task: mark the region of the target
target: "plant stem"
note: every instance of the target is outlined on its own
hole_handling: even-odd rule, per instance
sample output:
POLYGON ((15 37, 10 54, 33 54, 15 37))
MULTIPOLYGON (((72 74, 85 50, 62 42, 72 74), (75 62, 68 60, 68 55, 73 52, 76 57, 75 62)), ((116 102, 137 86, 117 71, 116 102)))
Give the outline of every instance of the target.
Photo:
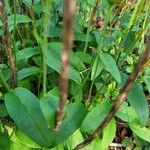
POLYGON ((17 85, 17 71, 15 61, 14 59, 12 50, 10 40, 8 25, 8 20, 7 15, 5 9, 5 2, 2 0, 0 2, 0 9, 2 14, 3 22, 3 30, 4 32, 3 41, 6 53, 9 67, 11 68, 11 73, 12 75, 11 80, 11 84, 12 88, 15 88, 17 85))
POLYGON ((69 66, 69 62, 71 50, 73 42, 73 22, 75 10, 75 1, 73 0, 64 0, 64 23, 63 40, 63 47, 61 59, 61 67, 62 65, 61 71, 59 83, 60 91, 60 96, 58 109, 57 113, 55 126, 53 130, 53 131, 57 132, 59 128, 62 122, 62 121, 64 114, 64 108, 68 93, 68 84, 69 66))

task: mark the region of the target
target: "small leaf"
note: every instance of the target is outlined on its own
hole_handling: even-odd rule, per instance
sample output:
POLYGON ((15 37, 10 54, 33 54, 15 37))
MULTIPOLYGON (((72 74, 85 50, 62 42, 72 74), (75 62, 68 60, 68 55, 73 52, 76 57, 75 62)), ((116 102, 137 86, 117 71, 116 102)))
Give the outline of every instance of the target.
POLYGON ((98 76, 104 68, 103 64, 99 57, 98 56, 95 60, 93 65, 92 66, 91 76, 91 80, 93 80, 97 78, 95 77, 99 77, 98 76))
POLYGON ((34 95, 28 90, 24 88, 19 87, 15 89, 14 90, 7 93, 4 98, 7 109, 11 117, 16 123, 19 129, 23 132, 30 138, 40 145, 45 147, 49 147, 49 143, 51 138, 50 134, 50 130, 48 129, 47 124, 44 117, 42 112, 40 106, 38 98, 34 95))
POLYGON ((35 55, 40 53, 39 49, 35 47, 36 48, 32 48, 28 47, 28 48, 23 49, 17 52, 16 56, 16 60, 19 61, 25 59, 27 59, 35 55))
POLYGON ((124 102, 119 109, 116 114, 116 116, 120 118, 122 120, 126 122, 131 123, 135 120, 139 119, 138 118, 137 114, 133 108, 128 106, 127 103, 124 102))
MULTIPOLYGON (((16 14, 16 25, 20 23, 28 23, 33 21, 27 16, 20 14, 16 14)), ((11 32, 14 28, 14 20, 15 16, 13 15, 9 16, 8 17, 8 23, 9 31, 11 32)), ((2 26, 3 25, 1 21, 0 22, 0 26, 2 26)))
POLYGON ((108 147, 111 143, 115 137, 116 135, 116 124, 115 119, 112 119, 108 125, 106 127, 103 132, 103 135, 101 143, 101 149, 103 150, 108 148, 108 147))
POLYGON ((101 53, 103 54, 100 54, 100 57, 103 63, 106 68, 105 69, 110 72, 110 73, 116 81, 120 83, 121 82, 121 78, 120 73, 117 66, 115 61, 111 55, 105 53, 101 53))
POLYGON ((89 113, 88 114, 84 120, 81 126, 82 133, 83 132, 91 132, 95 131, 96 127, 97 128, 107 115, 110 110, 112 106, 110 102, 108 101, 104 102, 104 103, 99 105, 92 109, 93 110, 89 113))
POLYGON ((31 66, 31 67, 21 69, 18 73, 18 80, 22 80, 32 75, 39 74, 41 72, 40 68, 35 66, 31 66))
POLYGON ((130 30, 126 37, 124 43, 124 50, 128 53, 135 47, 136 41, 136 37, 135 39, 136 33, 137 32, 131 31, 130 30))
POLYGON ((135 134, 138 136, 142 139, 150 143, 150 129, 146 128, 147 127, 142 127, 138 125, 131 125, 130 127, 131 129, 134 133, 135 134))

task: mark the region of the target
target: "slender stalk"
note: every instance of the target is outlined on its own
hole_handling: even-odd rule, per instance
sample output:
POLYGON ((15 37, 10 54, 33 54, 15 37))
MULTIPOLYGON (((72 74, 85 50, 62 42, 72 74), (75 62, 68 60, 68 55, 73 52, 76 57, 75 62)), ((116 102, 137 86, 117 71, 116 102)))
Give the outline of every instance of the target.
POLYGON ((12 88, 15 88, 17 85, 17 75, 16 66, 12 50, 11 45, 9 33, 8 24, 8 20, 7 15, 5 9, 5 4, 4 0, 0 0, 0 10, 2 15, 3 21, 3 29, 4 33, 3 38, 3 42, 5 49, 7 57, 9 67, 11 68, 11 75, 12 73, 11 80, 11 84, 12 88))
POLYGON ((64 23, 63 40, 63 47, 61 59, 61 67, 62 65, 61 71, 59 83, 60 91, 60 96, 58 109, 57 113, 55 126, 53 130, 56 131, 58 131, 59 128, 62 122, 62 121, 64 114, 64 108, 67 97, 68 82, 69 68, 69 60, 72 46, 73 42, 73 21, 75 9, 75 1, 73 0, 64 0, 64 23))
POLYGON ((44 33, 43 42, 42 41, 41 45, 43 56, 42 60, 43 70, 43 95, 45 96, 47 89, 46 90, 47 86, 47 65, 45 61, 46 59, 46 55, 45 51, 46 52, 48 48, 48 35, 49 31, 50 17, 50 13, 49 15, 50 11, 49 10, 51 2, 50 0, 46 0, 45 4, 44 2, 43 4, 44 8, 43 23, 43 29, 44 33))
POLYGON ((126 99, 127 95, 133 84, 135 80, 140 72, 140 71, 143 67, 143 66, 145 63, 150 53, 150 35, 148 38, 147 36, 146 48, 144 52, 139 59, 139 61, 134 70, 133 73, 131 73, 124 87, 121 92, 112 108, 109 113, 104 120, 95 131, 95 132, 84 141, 75 147, 74 150, 78 150, 84 147, 89 144, 95 139, 97 138, 97 137, 103 130, 114 116, 124 100, 126 99))

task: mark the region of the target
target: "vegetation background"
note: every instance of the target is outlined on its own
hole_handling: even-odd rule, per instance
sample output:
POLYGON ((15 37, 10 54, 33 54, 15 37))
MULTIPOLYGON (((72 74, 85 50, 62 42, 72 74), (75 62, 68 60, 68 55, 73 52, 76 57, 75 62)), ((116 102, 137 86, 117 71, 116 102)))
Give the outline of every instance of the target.
POLYGON ((82 148, 86 150, 126 149, 133 150, 150 150, 150 120, 149 116, 150 100, 150 58, 147 56, 150 51, 150 0, 76 0, 76 6, 73 5, 74 0, 0 0, 0 104, 0 150, 29 150, 40 149, 44 150, 48 149, 57 150, 76 150, 82 148), (112 115, 109 120, 105 122, 105 118, 109 116, 110 111, 112 115), (133 85, 127 89, 123 85, 133 85), (107 125, 103 130, 104 121, 107 125), (121 98, 122 94, 126 96, 121 98), (111 109, 117 106, 117 108, 111 109))

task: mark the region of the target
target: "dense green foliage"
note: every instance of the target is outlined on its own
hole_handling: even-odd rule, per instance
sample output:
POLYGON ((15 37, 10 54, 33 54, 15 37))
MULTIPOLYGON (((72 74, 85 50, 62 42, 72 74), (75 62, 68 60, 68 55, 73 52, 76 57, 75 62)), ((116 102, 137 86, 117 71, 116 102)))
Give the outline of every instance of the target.
MULTIPOLYGON (((17 69, 17 87, 13 90, 10 84, 12 79, 10 67, 7 63, 7 58, 5 52, 7 47, 4 46, 2 40, 4 35, 2 15, 0 19, 0 37, 1 41, 0 58, 0 149, 5 150, 18 150, 16 149, 28 150, 37 149, 70 150, 80 143, 97 128, 107 115, 111 108, 116 98, 127 79, 128 75, 132 72, 139 57, 145 48, 144 40, 146 35, 150 35, 150 0, 101 0, 99 4, 96 8, 96 12, 91 25, 90 19, 96 2, 93 0, 76 0, 76 12, 74 20, 74 42, 71 54, 70 63, 68 98, 66 106, 64 119, 58 132, 54 134, 52 130, 54 125, 57 110, 59 95, 59 87, 58 80, 61 68, 61 52, 63 44, 62 40, 63 24, 63 0, 6 0, 5 3, 8 22, 9 35, 12 48, 17 69), (104 23, 104 27, 94 28, 94 21, 98 15, 104 23)), ((148 100, 150 89, 150 69, 148 60, 129 93, 127 99, 121 106, 117 113, 101 134, 94 142, 83 149, 88 150, 104 150, 108 148, 112 142, 122 144, 122 147, 138 150, 143 148, 150 149, 150 129, 149 106, 148 100)))

